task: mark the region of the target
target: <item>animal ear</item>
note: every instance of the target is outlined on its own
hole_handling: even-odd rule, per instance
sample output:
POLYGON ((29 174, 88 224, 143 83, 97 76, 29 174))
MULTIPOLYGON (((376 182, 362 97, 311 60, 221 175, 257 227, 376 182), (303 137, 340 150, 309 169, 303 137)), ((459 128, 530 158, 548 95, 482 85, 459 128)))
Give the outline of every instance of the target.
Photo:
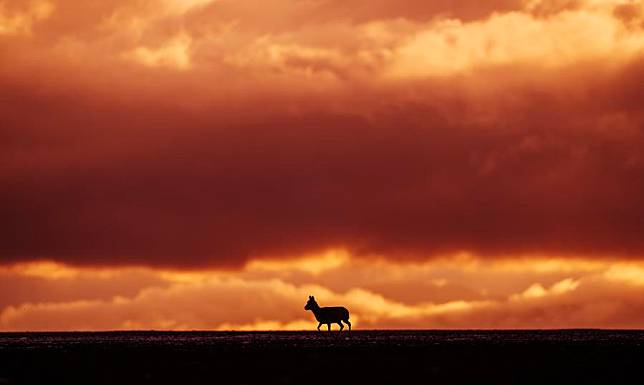
POLYGON ((313 299, 314 297, 310 295, 309 298, 309 299, 313 299))

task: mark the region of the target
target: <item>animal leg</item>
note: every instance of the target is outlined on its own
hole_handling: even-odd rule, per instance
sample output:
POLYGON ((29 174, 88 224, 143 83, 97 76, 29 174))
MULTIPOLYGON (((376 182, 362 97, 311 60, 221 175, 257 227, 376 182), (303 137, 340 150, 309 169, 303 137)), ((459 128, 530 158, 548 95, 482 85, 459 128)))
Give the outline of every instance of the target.
POLYGON ((344 321, 348 326, 349 327, 349 331, 351 331, 351 324, 349 320, 347 319, 348 320, 344 320, 344 321))
POLYGON ((343 330, 344 326, 341 321, 339 321, 337 322, 340 328, 339 333, 343 330))
POLYGON ((328 328, 329 333, 331 330, 331 324, 329 323, 327 324, 328 328))
POLYGON ((322 326, 322 323, 320 322, 317 327, 317 330, 320 331, 320 327, 322 326))

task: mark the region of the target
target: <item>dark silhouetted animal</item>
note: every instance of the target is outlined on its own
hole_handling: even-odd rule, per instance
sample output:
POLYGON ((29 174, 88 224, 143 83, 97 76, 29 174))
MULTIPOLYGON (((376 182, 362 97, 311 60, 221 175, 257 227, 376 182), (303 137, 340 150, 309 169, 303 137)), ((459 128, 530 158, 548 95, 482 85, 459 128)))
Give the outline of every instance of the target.
POLYGON ((311 310, 319 323, 316 330, 320 331, 320 325, 327 324, 329 332, 331 329, 331 323, 337 323, 340 327, 340 333, 344 327, 342 321, 348 325, 350 332, 351 330, 351 324, 349 320, 349 312, 347 308, 343 307, 320 307, 315 300, 313 296, 309 296, 309 299, 304 308, 306 310, 311 310))

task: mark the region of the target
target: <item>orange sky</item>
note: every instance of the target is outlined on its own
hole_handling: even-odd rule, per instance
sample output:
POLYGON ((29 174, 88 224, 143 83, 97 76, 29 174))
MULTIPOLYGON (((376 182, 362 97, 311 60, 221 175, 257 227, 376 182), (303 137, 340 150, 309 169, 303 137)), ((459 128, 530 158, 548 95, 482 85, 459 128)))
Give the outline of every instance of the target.
POLYGON ((303 329, 312 325, 311 316, 302 310, 310 293, 323 304, 347 304, 361 328, 643 327, 644 261, 644 109, 644 6, 641 1, 615 0, 372 1, 362 0, 121 0, 106 2, 59 0, 0 0, 0 330, 117 329, 124 328, 303 329))

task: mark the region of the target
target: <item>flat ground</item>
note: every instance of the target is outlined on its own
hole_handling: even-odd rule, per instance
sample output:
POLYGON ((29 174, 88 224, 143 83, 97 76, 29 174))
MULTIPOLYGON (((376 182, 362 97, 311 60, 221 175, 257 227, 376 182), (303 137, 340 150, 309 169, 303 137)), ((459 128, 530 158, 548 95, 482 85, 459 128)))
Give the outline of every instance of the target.
POLYGON ((644 379, 644 331, 567 330, 563 331, 355 331, 351 333, 303 332, 120 332, 94 333, 0 333, 0 384, 198 384, 346 384, 379 383, 403 384, 411 383, 452 384, 589 384, 642 383, 644 379))

